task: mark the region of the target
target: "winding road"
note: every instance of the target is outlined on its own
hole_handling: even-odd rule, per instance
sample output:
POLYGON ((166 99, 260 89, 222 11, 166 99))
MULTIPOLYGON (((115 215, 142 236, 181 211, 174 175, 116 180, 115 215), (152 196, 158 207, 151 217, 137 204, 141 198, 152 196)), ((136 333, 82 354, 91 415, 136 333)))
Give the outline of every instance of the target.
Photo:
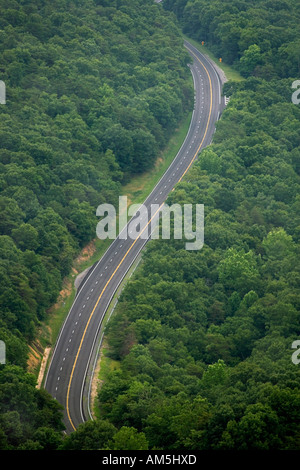
MULTIPOLYGON (((119 236, 112 242, 104 255, 90 270, 80 286, 73 304, 59 334, 49 365, 44 387, 64 408, 64 422, 67 433, 73 432, 81 423, 91 419, 89 407, 90 391, 90 385, 101 338, 101 326, 102 320, 117 289, 151 235, 149 228, 154 220, 159 217, 159 209, 152 217, 149 209, 149 218, 145 218, 140 225, 140 236, 135 239, 119 236), (148 238, 144 235, 149 231, 148 238)), ((154 204, 161 208, 176 184, 181 180, 195 160, 202 149, 211 143, 215 129, 215 123, 219 119, 225 104, 221 94, 222 80, 212 62, 203 55, 191 44, 185 40, 185 46, 193 59, 190 67, 194 82, 195 98, 194 109, 188 133, 180 150, 165 173, 144 203, 147 208, 154 204)), ((125 230, 130 229, 130 220, 125 230)))

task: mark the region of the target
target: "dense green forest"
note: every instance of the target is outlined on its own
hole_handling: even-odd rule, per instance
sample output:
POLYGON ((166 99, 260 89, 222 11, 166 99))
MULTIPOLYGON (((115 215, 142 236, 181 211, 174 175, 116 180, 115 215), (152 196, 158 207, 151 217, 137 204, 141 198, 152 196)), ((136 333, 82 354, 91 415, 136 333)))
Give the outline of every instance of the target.
POLYGON ((300 337, 300 197, 300 138, 299 133, 300 107, 291 102, 293 79, 300 79, 299 15, 295 2, 288 0, 266 1, 164 0, 165 11, 151 1, 134 0, 45 2, 40 0, 1 2, 1 78, 7 83, 7 105, 0 107, 2 207, 1 268, 1 337, 8 345, 8 364, 0 367, 0 449, 128 449, 247 450, 300 449, 300 365, 292 363, 292 343, 300 337), (106 330, 110 357, 120 363, 100 388, 97 401, 102 418, 86 423, 68 437, 62 438, 59 406, 42 390, 36 390, 34 378, 26 372, 26 343, 34 337, 36 325, 44 319, 77 250, 95 234, 95 207, 102 202, 114 202, 124 181, 153 164, 157 152, 164 147, 176 123, 192 105, 188 78, 187 60, 175 14, 185 34, 205 42, 219 56, 239 70, 246 80, 226 83, 224 93, 232 98, 217 126, 213 144, 200 153, 199 159, 166 202, 205 204, 205 243, 202 251, 185 251, 184 240, 151 240, 139 268, 125 288, 106 330))
POLYGON ((287 0, 164 0, 165 8, 173 11, 177 16, 184 32, 191 37, 200 41, 204 41, 215 54, 229 64, 233 64, 240 72, 245 77, 253 75, 267 79, 294 77, 299 78, 300 68, 300 10, 298 1, 287 0))
POLYGON ((180 31, 169 12, 165 12, 150 0, 88 0, 82 1, 0 0, 0 78, 6 85, 6 105, 0 105, 0 168, 1 172, 0 297, 0 339, 6 343, 7 365, 0 368, 0 447, 6 448, 36 445, 43 448, 47 438, 39 437, 38 431, 41 425, 57 430, 56 405, 48 401, 45 394, 34 389, 34 380, 26 374, 28 344, 35 336, 37 327, 46 317, 48 308, 56 301, 64 276, 69 273, 74 257, 85 244, 95 237, 97 224, 96 207, 103 202, 116 203, 121 192, 121 186, 133 175, 152 168, 159 153, 165 146, 176 126, 192 107, 193 92, 187 63, 190 58, 184 49, 180 31))

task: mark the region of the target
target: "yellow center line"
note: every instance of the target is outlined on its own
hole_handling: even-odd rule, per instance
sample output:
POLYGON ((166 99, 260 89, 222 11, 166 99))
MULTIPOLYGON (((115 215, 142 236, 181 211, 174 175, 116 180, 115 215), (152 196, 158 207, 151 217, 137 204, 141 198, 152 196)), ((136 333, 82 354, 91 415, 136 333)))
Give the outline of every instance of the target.
MULTIPOLYGON (((66 401, 66 407, 67 413, 70 423, 75 431, 77 431, 72 421, 69 410, 69 400, 70 390, 74 372, 77 362, 79 354, 80 353, 87 329, 95 311, 104 292, 130 251, 146 229, 152 220, 162 207, 164 204, 163 202, 142 230, 129 248, 116 268, 106 283, 96 302, 96 303, 89 317, 83 333, 77 353, 75 358, 70 377, 68 385, 66 401)), ((180 182, 186 173, 197 156, 203 143, 207 133, 212 111, 212 88, 211 79, 209 73, 204 65, 198 57, 187 47, 191 54, 198 60, 205 70, 209 79, 210 87, 210 106, 209 115, 204 135, 202 140, 193 158, 181 177, 178 182, 180 182)))

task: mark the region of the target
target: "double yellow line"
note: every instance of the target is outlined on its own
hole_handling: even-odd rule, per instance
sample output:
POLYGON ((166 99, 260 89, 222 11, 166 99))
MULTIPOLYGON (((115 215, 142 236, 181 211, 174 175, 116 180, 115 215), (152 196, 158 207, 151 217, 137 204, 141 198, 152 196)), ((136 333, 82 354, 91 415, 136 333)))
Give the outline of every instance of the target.
MULTIPOLYGON (((152 216, 144 228, 139 234, 125 254, 120 262, 106 283, 100 294, 92 311, 89 317, 83 333, 75 359, 73 365, 68 385, 66 401, 66 409, 69 421, 75 432, 76 429, 71 418, 69 408, 69 402, 70 390, 75 368, 77 363, 78 357, 81 350, 82 346, 88 327, 96 309, 107 287, 127 256, 134 246, 137 241, 141 236, 156 215, 162 207, 165 204, 163 203, 152 216)), ((189 51, 199 62, 203 67, 207 74, 209 80, 210 88, 210 107, 209 114, 203 138, 193 158, 184 172, 180 178, 178 182, 180 182, 196 158, 201 148, 206 137, 211 117, 212 109, 212 87, 211 78, 207 69, 198 57, 194 53, 193 51, 186 47, 189 51)))

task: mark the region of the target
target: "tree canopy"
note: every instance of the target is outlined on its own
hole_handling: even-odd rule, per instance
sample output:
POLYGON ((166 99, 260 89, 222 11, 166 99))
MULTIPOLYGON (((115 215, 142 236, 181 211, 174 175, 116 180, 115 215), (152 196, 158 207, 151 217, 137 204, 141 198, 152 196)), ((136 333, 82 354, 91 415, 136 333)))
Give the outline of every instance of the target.
POLYGON ((215 54, 229 64, 233 64, 245 78, 252 75, 269 79, 293 77, 298 78, 300 73, 300 43, 299 39, 300 27, 300 18, 299 5, 292 0, 277 0, 273 1, 265 0, 214 0, 210 1, 204 0, 164 0, 163 4, 165 8, 174 12, 180 21, 184 32, 191 37, 200 41, 204 41, 215 54))

